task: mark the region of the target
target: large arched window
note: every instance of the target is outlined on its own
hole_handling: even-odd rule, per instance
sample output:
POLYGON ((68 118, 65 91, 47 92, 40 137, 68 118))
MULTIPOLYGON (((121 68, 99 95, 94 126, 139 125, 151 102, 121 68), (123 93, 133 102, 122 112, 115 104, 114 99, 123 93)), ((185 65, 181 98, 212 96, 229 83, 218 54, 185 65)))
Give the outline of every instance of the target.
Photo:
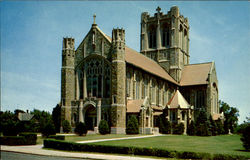
POLYGON ((136 74, 136 99, 140 99, 140 79, 139 74, 136 74))
POLYGON ((79 80, 80 95, 80 99, 84 98, 83 97, 83 88, 84 83, 83 79, 84 79, 83 74, 85 71, 86 75, 86 82, 87 96, 89 97, 108 98, 110 97, 110 67, 108 63, 103 59, 98 57, 96 58, 89 58, 84 62, 84 66, 81 71, 80 69, 78 72, 79 80))
POLYGON ((127 86, 126 91, 127 97, 130 97, 131 83, 131 75, 128 71, 127 73, 127 86))
POLYGON ((147 95, 148 97, 148 79, 146 78, 144 78, 144 84, 143 91, 144 97, 143 97, 144 99, 147 95))
POLYGON ((152 24, 149 28, 149 30, 148 34, 149 34, 148 38, 149 44, 149 48, 156 48, 156 27, 153 25, 152 24))
POLYGON ((170 26, 168 24, 164 24, 163 26, 162 33, 162 46, 165 47, 169 47, 170 45, 170 26))
POLYGON ((154 81, 152 81, 151 92, 151 99, 152 103, 154 103, 155 105, 156 101, 156 85, 154 81))

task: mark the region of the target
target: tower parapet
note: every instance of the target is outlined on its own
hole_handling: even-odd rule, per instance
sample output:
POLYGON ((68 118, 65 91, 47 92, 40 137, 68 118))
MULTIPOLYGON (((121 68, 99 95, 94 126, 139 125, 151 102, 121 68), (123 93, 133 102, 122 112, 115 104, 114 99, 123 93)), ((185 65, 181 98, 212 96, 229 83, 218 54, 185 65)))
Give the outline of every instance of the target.
POLYGON ((126 118, 126 111, 125 96, 126 98, 125 91, 125 75, 126 71, 125 62, 125 31, 124 29, 120 29, 116 28, 118 29, 113 29, 112 34, 112 51, 113 49, 112 56, 112 75, 111 73, 112 79, 112 87, 111 89, 112 93, 111 116, 111 133, 116 134, 125 134, 125 130, 126 124, 125 126, 126 118))
POLYGON ((189 64, 189 28, 188 19, 183 17, 183 15, 181 15, 177 6, 173 6, 167 14, 164 14, 159 6, 156 10, 156 13, 151 17, 147 12, 143 12, 141 15, 141 53, 154 60, 160 64, 175 80, 179 82, 181 78, 181 73, 184 65, 189 64))

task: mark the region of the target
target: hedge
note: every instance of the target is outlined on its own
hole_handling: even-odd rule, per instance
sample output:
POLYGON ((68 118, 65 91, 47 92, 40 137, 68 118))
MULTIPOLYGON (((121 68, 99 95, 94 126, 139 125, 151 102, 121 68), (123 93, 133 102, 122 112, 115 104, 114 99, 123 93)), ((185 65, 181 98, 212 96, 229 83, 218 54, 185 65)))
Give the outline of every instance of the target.
POLYGON ((65 136, 63 135, 51 135, 47 138, 52 138, 58 140, 65 140, 65 136))
POLYGON ((82 144, 78 143, 61 141, 59 140, 45 139, 44 142, 44 148, 51 148, 60 150, 75 151, 97 152, 106 153, 130 154, 137 155, 155 156, 162 157, 172 158, 193 159, 212 159, 216 160, 218 159, 222 160, 237 159, 246 159, 247 157, 236 155, 215 154, 195 152, 179 151, 175 151, 164 149, 158 148, 140 147, 136 147, 130 146, 132 147, 118 146, 105 145, 89 144, 82 144))
POLYGON ((35 145, 36 143, 37 138, 37 134, 33 133, 20 133, 19 136, 21 136, 25 138, 25 145, 35 145))
POLYGON ((24 145, 25 143, 25 138, 22 136, 4 136, 2 137, 1 135, 0 140, 1 145, 24 145))
POLYGON ((18 135, 20 136, 6 136, 0 137, 0 144, 3 145, 34 145, 36 144, 37 136, 35 133, 22 133, 20 134, 18 135))

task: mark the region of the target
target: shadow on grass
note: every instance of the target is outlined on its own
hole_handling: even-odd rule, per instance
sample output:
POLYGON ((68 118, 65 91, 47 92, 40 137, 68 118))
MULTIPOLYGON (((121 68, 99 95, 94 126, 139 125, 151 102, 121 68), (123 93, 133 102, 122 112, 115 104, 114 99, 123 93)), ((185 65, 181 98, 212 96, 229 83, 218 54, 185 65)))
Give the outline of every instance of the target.
POLYGON ((234 151, 238 151, 245 152, 250 152, 250 150, 244 150, 240 149, 242 150, 239 149, 234 151))

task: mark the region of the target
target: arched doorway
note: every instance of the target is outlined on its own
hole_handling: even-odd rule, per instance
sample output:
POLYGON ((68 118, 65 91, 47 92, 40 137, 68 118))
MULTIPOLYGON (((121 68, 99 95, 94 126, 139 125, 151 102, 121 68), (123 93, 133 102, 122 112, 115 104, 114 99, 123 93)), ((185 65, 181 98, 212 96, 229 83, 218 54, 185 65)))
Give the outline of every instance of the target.
POLYGON ((91 105, 86 106, 85 115, 84 117, 86 118, 84 120, 88 130, 94 130, 94 127, 98 126, 97 125, 97 116, 96 109, 93 105, 89 104, 91 105))

